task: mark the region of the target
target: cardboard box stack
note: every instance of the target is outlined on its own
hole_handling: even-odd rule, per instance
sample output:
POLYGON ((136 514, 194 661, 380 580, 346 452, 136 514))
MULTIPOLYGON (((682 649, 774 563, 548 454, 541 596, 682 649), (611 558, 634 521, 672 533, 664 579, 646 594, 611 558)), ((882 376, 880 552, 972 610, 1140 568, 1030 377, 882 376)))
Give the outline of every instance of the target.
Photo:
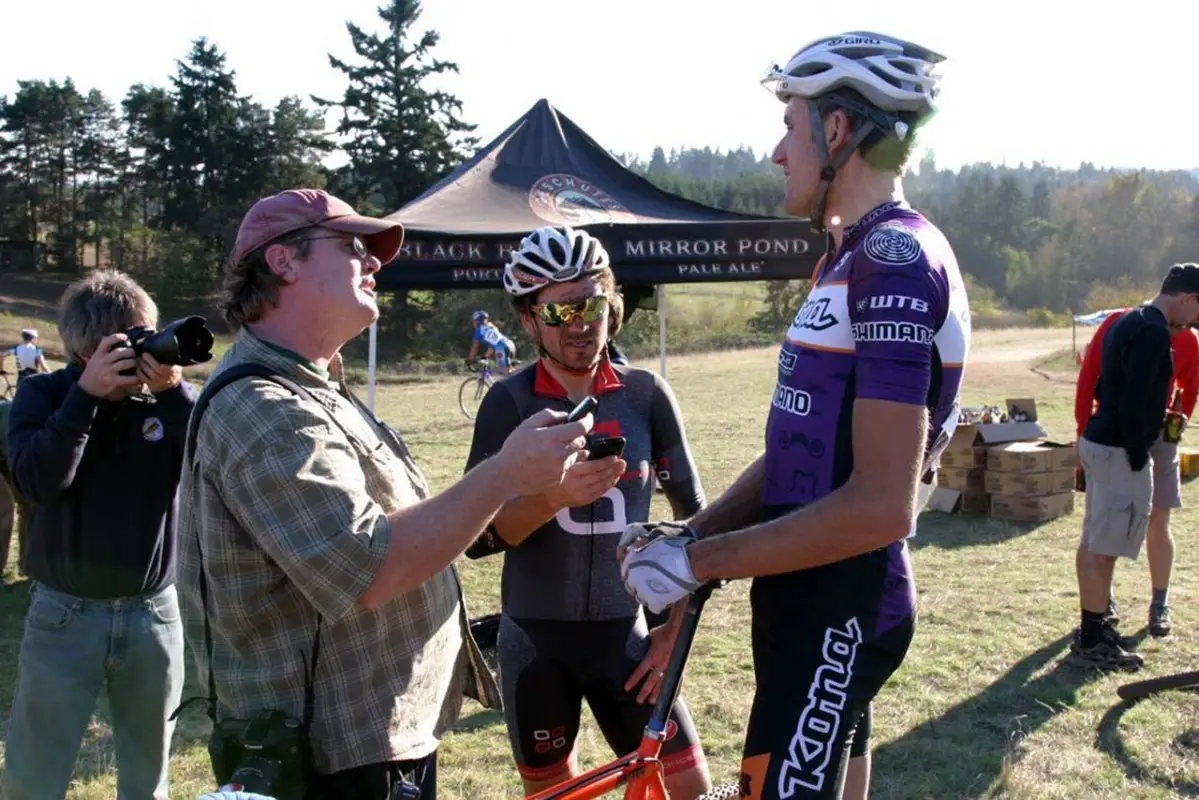
POLYGON ((959 424, 941 459, 937 488, 930 499, 929 508, 943 512, 990 516, 1020 521, 1043 521, 1073 512, 1076 454, 1072 445, 1046 441, 1047 433, 1037 421, 1035 399, 1007 400, 1007 421, 964 423, 959 424))

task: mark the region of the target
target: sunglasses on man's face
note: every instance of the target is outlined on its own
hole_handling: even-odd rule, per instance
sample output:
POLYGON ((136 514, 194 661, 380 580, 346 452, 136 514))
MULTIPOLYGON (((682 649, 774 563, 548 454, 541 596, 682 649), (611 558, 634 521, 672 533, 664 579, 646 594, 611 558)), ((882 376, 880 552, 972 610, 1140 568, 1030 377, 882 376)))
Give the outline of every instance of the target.
POLYGON ((601 319, 607 306, 607 295, 596 295, 576 303, 543 303, 532 307, 534 314, 547 326, 556 327, 569 325, 577 319, 587 322, 594 322, 601 319))
POLYGON ((357 257, 361 259, 366 259, 369 255, 369 251, 361 238, 356 236, 349 237, 342 235, 338 236, 325 236, 307 237, 306 241, 313 241, 325 239, 330 239, 341 240, 349 247, 351 252, 357 257))

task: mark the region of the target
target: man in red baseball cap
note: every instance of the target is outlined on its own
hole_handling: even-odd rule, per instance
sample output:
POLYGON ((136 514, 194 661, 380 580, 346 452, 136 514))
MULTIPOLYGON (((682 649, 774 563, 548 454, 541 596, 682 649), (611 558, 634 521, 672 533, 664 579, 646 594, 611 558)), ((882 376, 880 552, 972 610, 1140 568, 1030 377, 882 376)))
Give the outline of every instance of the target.
POLYGON ((233 262, 240 262, 263 245, 306 228, 315 227, 360 237, 371 254, 384 266, 399 254, 403 238, 401 223, 358 215, 349 204, 321 190, 307 189, 290 189, 260 200, 248 212, 240 225, 232 258, 233 262))
MULTIPOLYGON (((418 787, 424 800, 436 800, 437 748, 467 694, 499 709, 499 692, 470 632, 463 592, 453 564, 510 498, 555 490, 583 447, 592 417, 566 424, 562 412, 539 413, 510 434, 499 453, 435 496, 400 437, 356 400, 339 377, 338 352, 379 316, 374 275, 400 251, 404 231, 398 223, 359 215, 346 203, 319 190, 297 188, 258 201, 244 218, 225 272, 221 310, 238 336, 208 380, 192 415, 191 462, 180 485, 178 582, 187 637, 204 684, 213 688, 210 708, 224 752, 241 752, 243 732, 263 727, 292 739, 275 750, 299 755, 279 768, 280 782, 266 794, 344 800, 387 800, 418 787), (264 368, 274 374, 252 376, 242 370, 264 368), (278 726, 277 713, 293 723, 278 726)), ((218 785, 228 784, 238 764, 213 761, 218 785)))
POLYGON ((345 342, 356 336, 378 318, 374 273, 399 255, 404 233, 401 223, 359 215, 349 204, 319 189, 290 189, 258 201, 243 218, 225 274, 222 310, 227 323, 236 330, 248 325, 262 338, 303 353, 291 339, 298 335, 304 338, 330 338, 345 342), (319 317, 322 324, 294 329, 294 319, 319 317), (287 295, 287 312, 280 314, 277 310, 282 295, 287 295))

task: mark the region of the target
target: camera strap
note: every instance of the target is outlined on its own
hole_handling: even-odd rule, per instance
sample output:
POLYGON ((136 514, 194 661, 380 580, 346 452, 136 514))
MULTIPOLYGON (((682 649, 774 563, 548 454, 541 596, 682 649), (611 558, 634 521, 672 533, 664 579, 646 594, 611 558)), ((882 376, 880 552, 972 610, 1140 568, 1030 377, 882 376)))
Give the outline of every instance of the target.
MULTIPOLYGON (((195 467, 195 447, 201 418, 212 397, 228 384, 247 377, 260 377, 279 384, 296 394, 307 397, 323 407, 319 400, 307 389, 264 364, 251 362, 232 366, 209 381, 199 395, 189 421, 185 450, 190 470, 195 467)), ((181 711, 195 701, 207 700, 208 715, 213 724, 217 724, 217 696, 213 666, 213 649, 208 600, 207 579, 200 542, 201 536, 197 535, 196 546, 199 557, 199 578, 198 585, 204 617, 204 640, 207 662, 208 697, 191 697, 182 702, 169 719, 174 720, 181 711)), ((315 693, 315 672, 319 654, 322 617, 318 614, 317 624, 306 672, 303 722, 306 728, 311 724, 314 715, 315 693)), ((349 434, 335 418, 331 417, 336 424, 349 434)))

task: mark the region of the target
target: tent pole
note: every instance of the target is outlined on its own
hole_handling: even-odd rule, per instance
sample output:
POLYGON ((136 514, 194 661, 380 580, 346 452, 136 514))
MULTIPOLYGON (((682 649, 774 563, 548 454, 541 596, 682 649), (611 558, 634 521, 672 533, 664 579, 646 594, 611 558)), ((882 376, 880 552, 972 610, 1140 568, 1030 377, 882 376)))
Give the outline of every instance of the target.
POLYGON ((661 376, 665 379, 667 374, 667 365, 666 356, 667 344, 666 289, 665 285, 658 285, 657 290, 658 295, 656 304, 659 318, 660 371, 661 376))
POLYGON ((369 332, 368 361, 368 397, 367 402, 368 408, 373 414, 375 409, 376 371, 377 341, 377 320, 370 325, 369 332))

